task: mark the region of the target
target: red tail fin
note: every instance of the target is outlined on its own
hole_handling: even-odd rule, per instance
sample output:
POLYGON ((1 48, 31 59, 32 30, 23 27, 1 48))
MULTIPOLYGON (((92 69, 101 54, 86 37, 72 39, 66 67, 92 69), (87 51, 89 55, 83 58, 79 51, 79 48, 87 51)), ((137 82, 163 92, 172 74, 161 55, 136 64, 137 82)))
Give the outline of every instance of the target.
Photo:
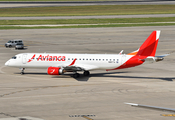
POLYGON ((160 31, 153 31, 151 34, 141 46, 138 51, 136 55, 141 56, 155 56, 156 51, 157 47, 160 34, 160 31))
POLYGON ((110 69, 108 70, 113 70, 126 68, 133 67, 140 65, 145 62, 145 59, 149 56, 150 56, 154 57, 156 52, 157 47, 160 34, 160 31, 153 31, 151 34, 141 46, 139 49, 133 52, 128 54, 128 55, 132 55, 133 56, 129 56, 131 57, 125 61, 127 62, 125 62, 120 66, 114 69, 110 69))

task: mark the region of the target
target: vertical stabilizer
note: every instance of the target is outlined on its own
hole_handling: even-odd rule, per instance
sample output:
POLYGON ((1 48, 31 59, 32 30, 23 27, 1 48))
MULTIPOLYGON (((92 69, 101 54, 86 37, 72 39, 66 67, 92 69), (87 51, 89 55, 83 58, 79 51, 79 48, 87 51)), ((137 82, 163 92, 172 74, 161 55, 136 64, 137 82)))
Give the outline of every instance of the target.
POLYGON ((160 32, 158 29, 157 31, 153 31, 151 34, 141 46, 138 51, 136 55, 141 56, 153 56, 154 58, 156 51, 157 47, 160 34, 160 32))

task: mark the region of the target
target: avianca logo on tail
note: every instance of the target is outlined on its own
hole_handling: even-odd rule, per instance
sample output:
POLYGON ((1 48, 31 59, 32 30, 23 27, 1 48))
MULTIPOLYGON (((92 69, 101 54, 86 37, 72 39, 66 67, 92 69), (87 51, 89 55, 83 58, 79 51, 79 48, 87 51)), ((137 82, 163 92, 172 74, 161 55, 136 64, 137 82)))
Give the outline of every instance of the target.
MULTIPOLYGON (((65 61, 66 57, 64 56, 54 56, 46 55, 48 56, 39 55, 39 56, 40 57, 36 58, 38 62, 40 60, 43 61, 65 61)), ((27 61, 30 62, 34 59, 35 59, 35 55, 36 57, 35 53, 32 58, 27 61)))

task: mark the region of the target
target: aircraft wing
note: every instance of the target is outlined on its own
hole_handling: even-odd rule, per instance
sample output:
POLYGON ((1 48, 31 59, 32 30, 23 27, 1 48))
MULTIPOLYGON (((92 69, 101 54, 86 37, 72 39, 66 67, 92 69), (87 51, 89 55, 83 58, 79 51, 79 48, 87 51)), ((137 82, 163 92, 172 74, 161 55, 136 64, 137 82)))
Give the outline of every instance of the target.
POLYGON ((83 71, 83 68, 76 66, 65 66, 63 67, 65 71, 71 71, 69 72, 74 71, 83 71))
POLYGON ((175 112, 175 109, 169 108, 160 107, 154 106, 144 105, 132 103, 124 103, 135 107, 139 107, 143 108, 156 110, 168 112, 175 112))
POLYGON ((70 65, 64 66, 66 65, 63 66, 64 70, 69 71, 80 71, 87 70, 85 71, 96 69, 99 67, 93 65, 79 64, 75 64, 77 65, 73 65, 69 66, 70 65))
POLYGON ((89 65, 85 64, 77 64, 75 63, 77 59, 76 58, 72 61, 73 62, 68 65, 68 64, 61 65, 57 65, 53 67, 59 67, 64 69, 65 71, 70 72, 83 71, 87 71, 91 70, 96 69, 99 67, 94 65, 91 65, 87 64, 89 65))

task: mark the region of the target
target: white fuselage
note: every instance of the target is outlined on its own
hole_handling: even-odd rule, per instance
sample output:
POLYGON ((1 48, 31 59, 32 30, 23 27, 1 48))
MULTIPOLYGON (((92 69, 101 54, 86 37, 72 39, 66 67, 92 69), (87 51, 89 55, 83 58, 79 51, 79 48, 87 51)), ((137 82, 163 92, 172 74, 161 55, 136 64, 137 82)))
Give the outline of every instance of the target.
POLYGON ((128 55, 120 54, 122 55, 116 54, 72 54, 54 53, 20 53, 22 54, 18 54, 14 57, 6 62, 5 65, 8 66, 22 68, 47 68, 51 66, 58 67, 71 66, 69 65, 77 66, 83 68, 85 69, 83 70, 90 70, 103 69, 107 70, 108 69, 112 69, 116 68, 120 66, 133 56, 134 55, 128 55))

